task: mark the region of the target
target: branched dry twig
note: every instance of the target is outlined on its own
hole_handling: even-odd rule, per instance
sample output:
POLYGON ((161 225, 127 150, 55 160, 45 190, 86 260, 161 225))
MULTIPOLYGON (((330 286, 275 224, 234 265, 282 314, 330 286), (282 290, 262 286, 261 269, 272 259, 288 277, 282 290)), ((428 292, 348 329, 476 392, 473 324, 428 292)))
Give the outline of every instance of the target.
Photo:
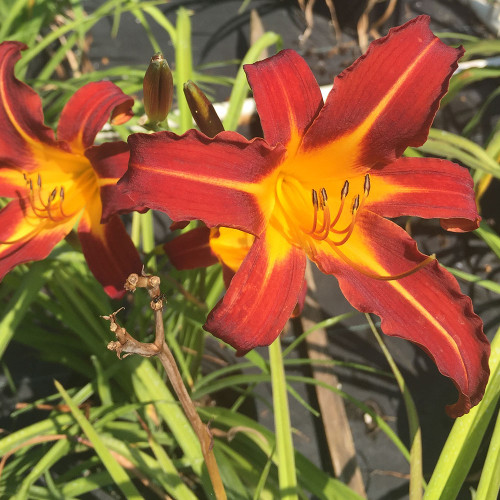
POLYGON ((116 316, 121 309, 107 316, 101 316, 110 322, 110 330, 115 333, 117 340, 110 342, 107 346, 109 350, 115 351, 120 359, 132 354, 137 354, 148 357, 156 355, 162 364, 182 406, 200 442, 202 452, 211 480, 217 500, 223 500, 227 498, 213 451, 213 440, 211 432, 206 425, 202 422, 188 393, 176 364, 174 357, 164 340, 164 330, 162 313, 164 296, 160 293, 160 277, 147 275, 143 271, 141 275, 131 274, 125 284, 125 289, 133 292, 138 288, 145 288, 148 292, 151 299, 150 306, 155 315, 155 339, 153 343, 143 343, 138 341, 116 322, 116 316))

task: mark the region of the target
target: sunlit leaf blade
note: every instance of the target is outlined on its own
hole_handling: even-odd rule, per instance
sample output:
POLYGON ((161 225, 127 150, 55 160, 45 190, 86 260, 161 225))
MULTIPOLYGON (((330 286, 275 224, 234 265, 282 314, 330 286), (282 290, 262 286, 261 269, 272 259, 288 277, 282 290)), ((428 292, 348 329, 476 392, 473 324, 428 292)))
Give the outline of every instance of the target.
POLYGON ((499 259, 500 257, 500 236, 489 226, 484 222, 482 222, 479 228, 474 232, 479 236, 486 242, 492 251, 496 254, 499 259))
POLYGON ((439 459, 425 493, 424 500, 451 500, 456 498, 475 457, 489 423, 497 410, 500 393, 500 328, 492 343, 490 362, 491 375, 482 401, 467 414, 457 419, 443 448, 439 459))
POLYGON ((65 402, 68 406, 75 419, 78 423, 87 437, 92 443, 96 452, 118 487, 128 499, 135 499, 140 500, 142 497, 135 487, 128 475, 120 464, 115 459, 101 439, 96 431, 66 391, 59 382, 55 381, 56 388, 60 393, 65 402))
POLYGON ((51 263, 46 261, 35 262, 30 268, 30 271, 24 275, 22 282, 4 309, 4 312, 0 318, 0 358, 2 357, 20 322, 29 311, 30 305, 36 298, 40 290, 46 282, 51 277, 52 271, 50 267, 51 263))
POLYGON ((266 32, 248 51, 242 61, 235 80, 229 102, 229 108, 223 123, 225 130, 236 130, 243 105, 244 100, 248 92, 248 86, 243 68, 244 64, 254 63, 262 50, 272 45, 281 43, 281 38, 278 34, 271 32, 266 32))

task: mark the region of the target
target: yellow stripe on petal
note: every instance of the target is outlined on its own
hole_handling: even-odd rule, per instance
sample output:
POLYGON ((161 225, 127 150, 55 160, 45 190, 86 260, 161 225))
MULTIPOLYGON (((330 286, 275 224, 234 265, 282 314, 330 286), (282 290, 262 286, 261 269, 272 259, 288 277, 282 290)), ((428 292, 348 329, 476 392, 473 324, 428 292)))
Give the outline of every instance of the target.
POLYGON ((413 62, 403 73, 392 86, 376 107, 374 108, 361 124, 348 136, 348 140, 354 143, 360 143, 372 127, 377 119, 381 116, 405 82, 411 77, 411 74, 424 58, 431 49, 440 39, 436 38, 427 46, 423 49, 413 62))
POLYGON ((198 183, 225 188, 255 195, 264 194, 268 190, 267 186, 263 186, 262 183, 258 183, 246 182, 212 176, 203 175, 190 172, 186 172, 170 170, 162 170, 142 164, 134 164, 134 170, 141 170, 154 173, 158 177, 172 177, 178 179, 190 181, 194 183, 198 183))

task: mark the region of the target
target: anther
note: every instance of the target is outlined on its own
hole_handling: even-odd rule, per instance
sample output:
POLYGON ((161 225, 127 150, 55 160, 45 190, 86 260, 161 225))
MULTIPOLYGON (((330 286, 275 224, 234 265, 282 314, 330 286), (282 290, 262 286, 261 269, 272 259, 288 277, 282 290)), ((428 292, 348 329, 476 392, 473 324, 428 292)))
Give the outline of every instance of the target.
POLYGON ((317 210, 319 206, 318 203, 318 197, 317 193, 315 189, 312 189, 312 202, 315 209, 317 210))
POLYGON ((326 205, 328 198, 327 193, 325 187, 321 188, 321 194, 322 198, 323 206, 327 206, 326 205))
POLYGON ((33 186, 32 181, 33 180, 29 179, 29 188, 32 193, 33 191, 33 186))
POLYGON ((51 193, 48 200, 50 204, 55 198, 57 193, 57 188, 54 188, 51 193))
POLYGON ((63 199, 64 201, 64 188, 65 187, 61 186, 59 195, 62 201, 63 199))
POLYGON ((38 172, 37 180, 37 184, 38 188, 41 188, 42 184, 42 182, 40 174, 38 172))
POLYGON ((354 215, 358 209, 359 208, 360 200, 359 193, 354 200, 352 210, 352 214, 354 215))
POLYGON ((349 184, 348 180, 346 180, 341 191, 341 200, 345 199, 347 197, 349 190, 349 184))
POLYGON ((365 175, 364 184, 364 194, 366 198, 369 194, 371 185, 370 182, 370 178, 369 174, 367 174, 365 175))

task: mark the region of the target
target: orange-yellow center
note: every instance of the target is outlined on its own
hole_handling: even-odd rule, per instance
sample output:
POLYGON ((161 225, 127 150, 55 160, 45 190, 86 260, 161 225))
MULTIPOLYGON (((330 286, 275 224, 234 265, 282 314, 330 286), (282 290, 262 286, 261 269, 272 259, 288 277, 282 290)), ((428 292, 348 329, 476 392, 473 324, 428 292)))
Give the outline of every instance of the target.
POLYGON ((20 200, 24 213, 24 220, 22 225, 18 225, 7 241, 0 241, 0 244, 9 245, 29 240, 43 230, 49 230, 61 224, 70 223, 78 216, 89 200, 98 194, 98 178, 88 159, 82 155, 68 152, 55 148, 36 145, 33 151, 36 168, 30 171, 20 172, 24 179, 19 183, 20 191, 25 193, 20 200))

